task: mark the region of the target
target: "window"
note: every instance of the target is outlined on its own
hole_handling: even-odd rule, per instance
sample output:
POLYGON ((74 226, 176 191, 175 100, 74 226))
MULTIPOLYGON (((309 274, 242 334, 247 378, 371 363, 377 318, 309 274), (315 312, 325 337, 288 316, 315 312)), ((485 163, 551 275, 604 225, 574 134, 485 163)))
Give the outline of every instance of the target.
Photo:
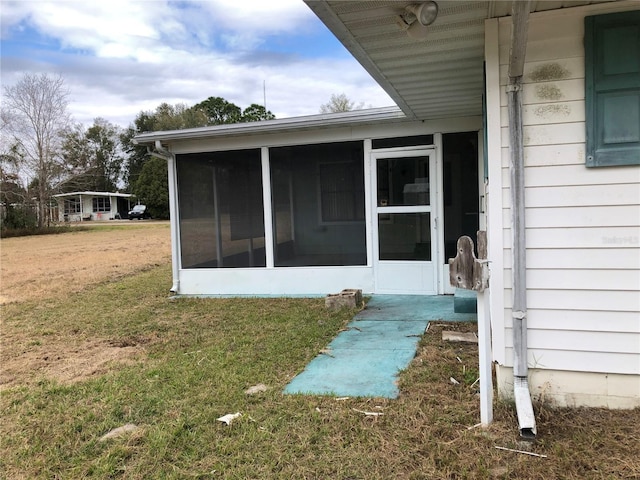
POLYGON ((400 137, 384 138, 372 139, 372 148, 375 149, 402 147, 414 146, 433 145, 434 142, 433 135, 427 135, 408 136, 400 137))
POLYGON ((110 212, 111 209, 110 198, 106 197, 96 197, 98 198, 93 198, 93 212, 110 212))
POLYGON ((77 198, 71 198, 69 199, 65 199, 64 202, 64 212, 65 214, 69 214, 80 213, 81 211, 81 204, 79 199, 77 198))
POLYGON ((586 150, 586 167, 598 167, 620 165, 640 165, 640 10, 620 13, 585 17, 585 61, 587 145, 586 150))
POLYGON ((364 204, 364 194, 363 173, 359 167, 361 162, 354 166, 352 162, 340 162, 338 163, 319 163, 319 177, 318 175, 321 207, 321 219, 323 223, 356 221, 363 221, 365 213, 364 204))
POLYGON ((274 219, 274 235, 275 239, 274 254, 275 265, 280 267, 366 265, 366 243, 364 177, 364 158, 363 141, 271 148, 269 152, 271 169, 272 208, 274 219))

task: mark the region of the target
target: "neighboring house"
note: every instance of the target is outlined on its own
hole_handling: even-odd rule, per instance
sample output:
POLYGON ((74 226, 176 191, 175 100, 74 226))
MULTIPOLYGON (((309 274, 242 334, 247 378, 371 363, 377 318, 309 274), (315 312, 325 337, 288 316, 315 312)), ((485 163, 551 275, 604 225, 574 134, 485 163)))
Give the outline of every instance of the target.
POLYGON ((59 221, 70 221, 74 222, 87 221, 103 221, 128 218, 128 212, 131 208, 131 204, 132 194, 101 192, 88 192, 73 192, 53 195, 58 204, 58 211, 59 221))
MULTIPOLYGON (((490 288, 478 295, 480 332, 490 335, 481 347, 481 369, 485 374, 494 361, 500 395, 516 397, 519 419, 530 407, 520 405, 521 386, 532 396, 568 406, 640 407, 640 4, 636 1, 513 2, 508 2, 440 1, 436 22, 423 28, 404 9, 410 2, 307 1, 308 5, 392 97, 399 107, 138 135, 136 141, 150 146, 169 163, 173 258, 173 290, 179 294, 324 294, 357 287, 368 293, 403 294, 450 294, 447 259, 454 256, 457 237, 487 230, 490 288)), ((523 419, 520 430, 536 430, 523 419)))

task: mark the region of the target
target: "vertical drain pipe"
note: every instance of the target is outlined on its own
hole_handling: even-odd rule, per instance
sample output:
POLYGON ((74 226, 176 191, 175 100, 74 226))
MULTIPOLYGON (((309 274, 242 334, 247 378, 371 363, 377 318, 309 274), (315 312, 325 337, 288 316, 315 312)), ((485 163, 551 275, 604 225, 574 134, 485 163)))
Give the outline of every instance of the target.
POLYGON ((513 367, 514 385, 514 394, 520 434, 523 439, 534 440, 536 436, 536 425, 528 382, 527 347, 526 261, 524 177, 523 123, 522 112, 522 93, 521 82, 523 71, 527 39, 528 17, 530 9, 530 1, 514 1, 512 5, 512 37, 509 71, 509 83, 507 89, 510 142, 511 205, 512 249, 512 275, 513 303, 512 307, 514 363, 513 367))
POLYGON ((524 192, 524 156, 522 132, 521 85, 519 77, 511 80, 507 88, 511 149, 510 158, 511 187, 512 245, 512 275, 513 303, 512 307, 514 363, 513 369, 514 381, 514 394, 521 437, 532 439, 536 436, 536 428, 528 382, 527 347, 527 335, 526 274, 525 209, 524 192))
MULTIPOLYGON (((175 167, 175 157, 170 151, 163 147, 162 143, 157 139, 153 147, 147 145, 147 151, 149 155, 167 161, 168 171, 169 198, 170 212, 177 212, 175 188, 176 184, 175 167)), ((178 214, 170 215, 172 264, 172 285, 169 291, 175 294, 179 294, 179 288, 178 261, 179 257, 178 242, 178 214)))

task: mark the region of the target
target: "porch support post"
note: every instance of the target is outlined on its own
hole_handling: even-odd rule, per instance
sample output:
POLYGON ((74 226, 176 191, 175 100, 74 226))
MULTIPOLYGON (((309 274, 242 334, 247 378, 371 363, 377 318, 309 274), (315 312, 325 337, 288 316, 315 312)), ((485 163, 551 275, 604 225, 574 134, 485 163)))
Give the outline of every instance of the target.
POLYGON ((266 268, 273 268, 275 260, 274 251, 275 240, 274 215, 272 204, 271 180, 270 167, 269 151, 268 147, 261 147, 261 164, 263 189, 262 193, 263 197, 264 227, 265 235, 264 237, 266 268))
POLYGON ((493 18, 485 21, 486 100, 487 156, 488 178, 485 185, 487 242, 489 263, 491 274, 489 288, 482 299, 478 296, 478 327, 480 366, 480 417, 482 425, 487 426, 493 421, 493 392, 492 377, 493 369, 492 360, 504 364, 505 347, 503 319, 504 315, 503 242, 502 156, 500 109, 500 99, 499 24, 498 19, 493 18), (482 303, 489 304, 482 312, 482 303), (481 334, 485 337, 481 341, 481 334))
POLYGON ((217 173, 217 166, 214 165, 212 171, 213 192, 215 221, 216 227, 216 246, 217 268, 221 268, 224 266, 223 261, 222 229, 222 225, 220 215, 218 176, 217 173))

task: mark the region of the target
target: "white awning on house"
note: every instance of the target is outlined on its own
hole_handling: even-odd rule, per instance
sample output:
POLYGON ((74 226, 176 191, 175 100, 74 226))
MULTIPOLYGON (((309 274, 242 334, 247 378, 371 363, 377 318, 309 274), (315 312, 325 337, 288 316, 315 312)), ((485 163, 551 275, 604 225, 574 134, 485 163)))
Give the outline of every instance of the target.
MULTIPOLYGON (((412 39, 400 25, 399 17, 406 17, 408 5, 423 3, 422 1, 378 1, 374 2, 331 0, 303 0, 390 96, 409 118, 423 120, 482 115, 484 40, 484 19, 511 15, 511 0, 485 1, 438 0, 438 13, 436 20, 426 28, 426 38, 412 39)), ((591 4, 612 0, 574 1, 547 0, 531 2, 531 12, 554 10, 591 4)))

